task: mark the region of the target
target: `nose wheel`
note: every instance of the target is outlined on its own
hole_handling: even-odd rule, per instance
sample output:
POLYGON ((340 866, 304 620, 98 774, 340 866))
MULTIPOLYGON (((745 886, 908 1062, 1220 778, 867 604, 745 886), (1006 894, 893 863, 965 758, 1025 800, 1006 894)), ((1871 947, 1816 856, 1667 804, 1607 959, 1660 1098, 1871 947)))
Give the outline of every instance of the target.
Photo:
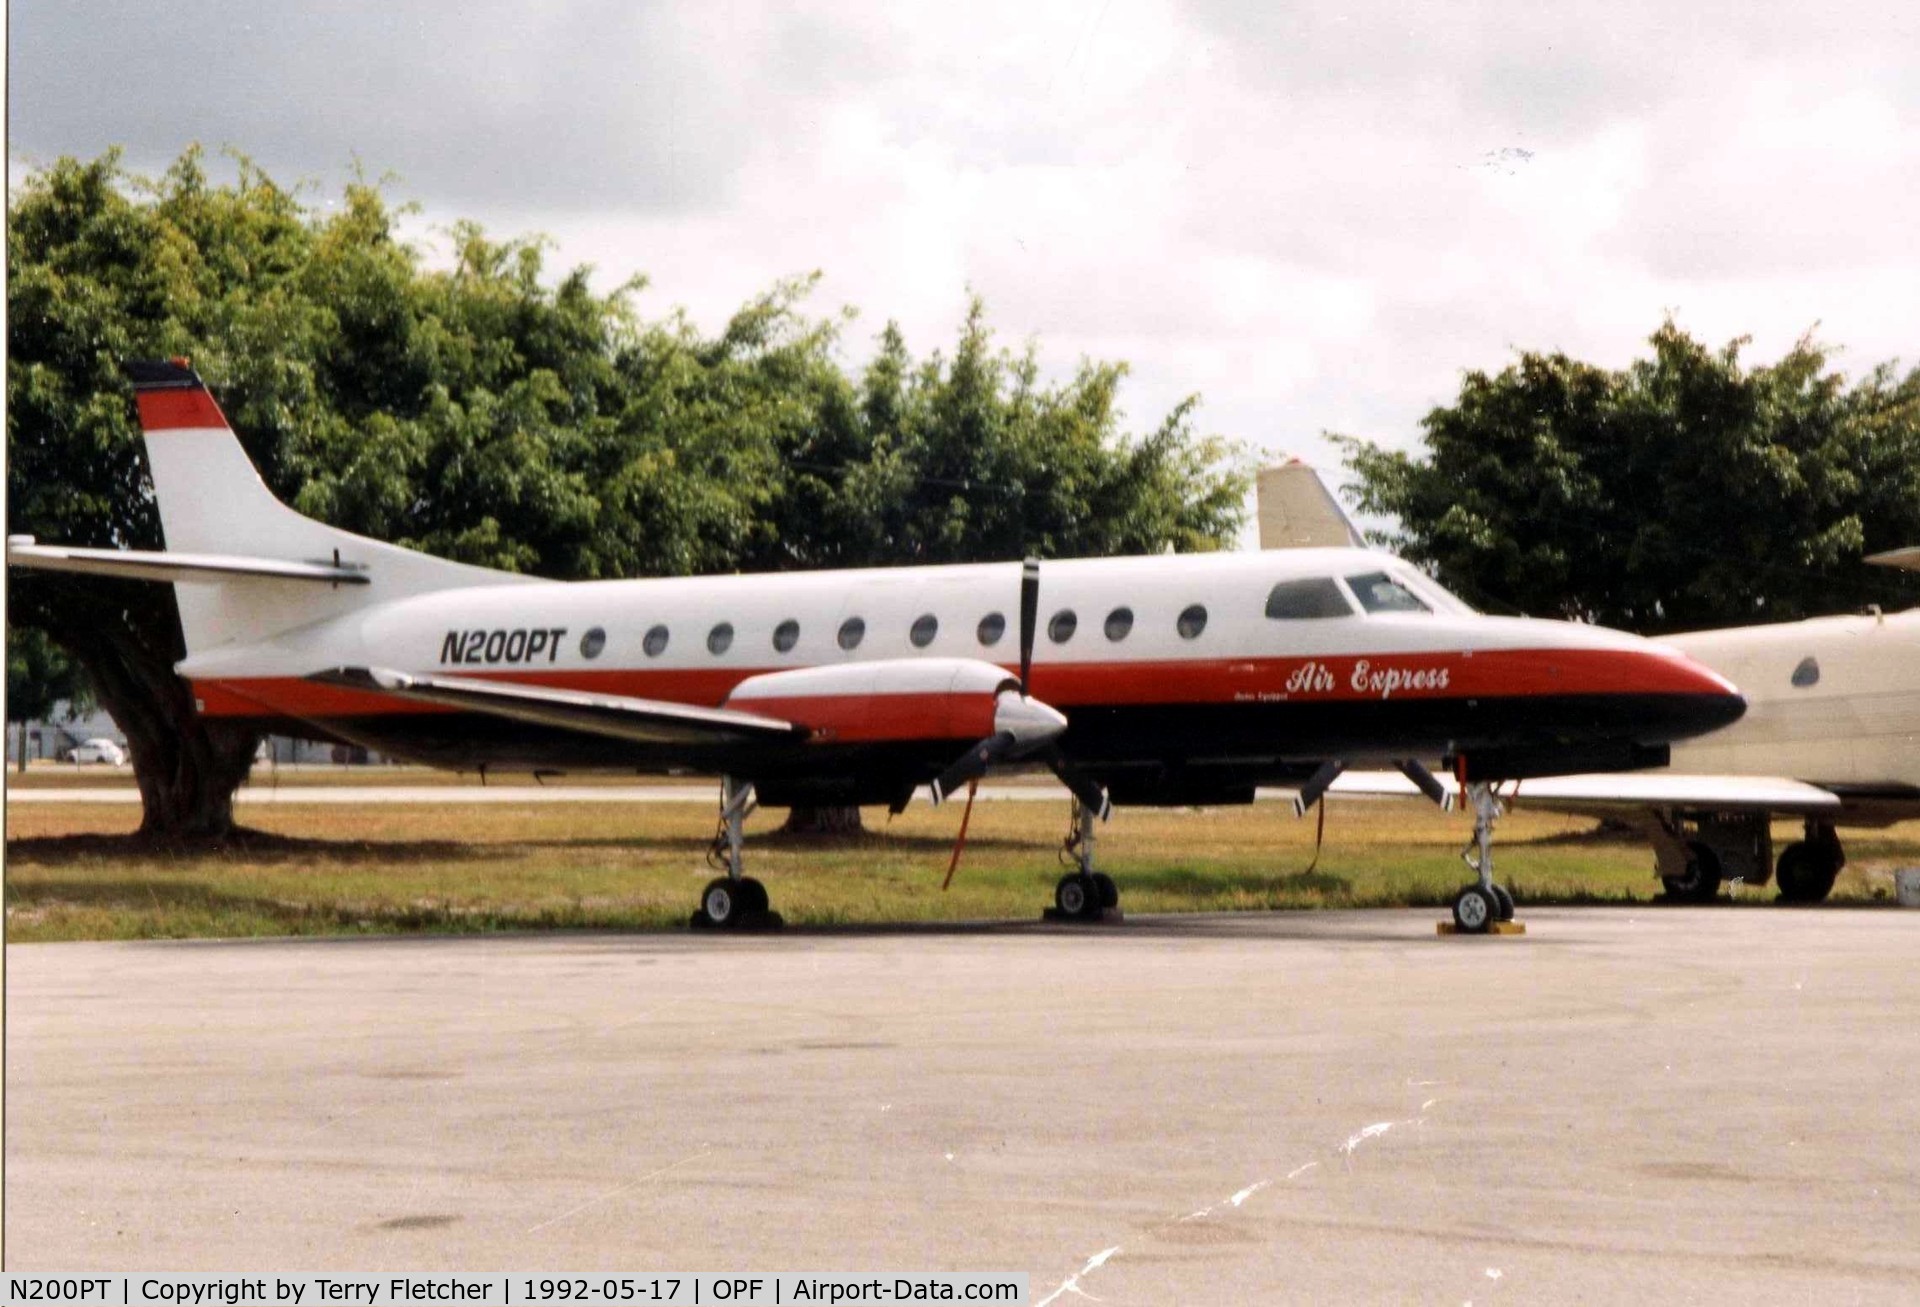
POLYGON ((1462 855, 1465 862, 1476 873, 1477 881, 1461 889, 1452 901, 1453 928, 1461 934, 1485 934, 1514 919, 1515 899, 1507 888, 1496 883, 1493 877, 1492 832, 1502 809, 1490 783, 1476 782, 1466 786, 1475 814, 1474 838, 1462 855))

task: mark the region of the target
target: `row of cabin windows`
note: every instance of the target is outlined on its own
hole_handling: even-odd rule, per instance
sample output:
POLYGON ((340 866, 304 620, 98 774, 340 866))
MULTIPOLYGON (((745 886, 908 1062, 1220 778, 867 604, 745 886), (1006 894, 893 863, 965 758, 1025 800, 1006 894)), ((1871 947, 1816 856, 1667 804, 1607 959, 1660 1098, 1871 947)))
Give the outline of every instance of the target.
MULTIPOLYGON (((1176 621, 1176 630, 1183 639, 1195 639, 1204 631, 1208 618, 1204 605, 1194 604, 1182 611, 1176 621)), ((990 647, 999 643, 1008 628, 1005 614, 995 611, 983 616, 975 631, 981 645, 990 647)), ((1053 643, 1065 644, 1077 631, 1078 618, 1073 609, 1062 609, 1053 615, 1046 630, 1053 643)), ((1134 613, 1124 605, 1109 613, 1103 627, 1108 640, 1117 642, 1125 638, 1134 626, 1134 613)), ((910 627, 909 640, 916 648, 926 648, 936 638, 940 623, 934 614, 923 614, 910 627)), ((852 651, 862 643, 867 629, 863 618, 848 617, 839 628, 836 641, 842 650, 852 651)), ((777 625, 771 638, 774 649, 783 654, 797 646, 801 627, 796 619, 786 619, 777 625)), ((710 629, 706 642, 709 652, 717 656, 729 652, 736 632, 731 622, 720 622, 710 629)), ((668 626, 656 623, 643 637, 642 648, 648 657, 657 657, 666 651, 671 637, 668 626)), ((596 627, 582 643, 581 653, 589 659, 598 656, 605 644, 605 632, 596 627)))
MULTIPOLYGON (((1353 616, 1348 589, 1366 613, 1429 612, 1429 607, 1402 584, 1383 571, 1345 578, 1347 590, 1330 577, 1278 582, 1269 593, 1264 615, 1275 620, 1306 620, 1353 616)), ((1206 628, 1209 613, 1203 604, 1192 604, 1179 613, 1174 627, 1182 639, 1196 640, 1206 628)), ((1131 632, 1136 621, 1132 608, 1120 605, 1108 614, 1102 628, 1109 642, 1123 641, 1131 632)), ((1047 636, 1054 644, 1066 644, 1077 633, 1078 617, 1072 608, 1058 610, 1047 623, 1047 636)), ((997 611, 986 614, 977 625, 976 636, 982 647, 996 646, 1008 630, 1005 614, 997 611)), ((909 640, 917 649, 929 646, 939 633, 939 618, 930 612, 915 619, 909 630, 909 640)), ((771 638, 774 650, 786 654, 796 647, 800 634, 800 622, 790 618, 778 623, 771 638)), ((863 618, 848 617, 837 631, 839 648, 851 652, 862 643, 867 629, 863 618)), ((736 635, 732 624, 723 621, 709 630, 706 643, 710 654, 725 655, 736 635)), ((665 652, 671 633, 660 623, 647 630, 641 647, 649 658, 665 652)), ((589 658, 596 656, 604 644, 604 634, 596 629, 590 650, 583 641, 582 653, 589 658)))

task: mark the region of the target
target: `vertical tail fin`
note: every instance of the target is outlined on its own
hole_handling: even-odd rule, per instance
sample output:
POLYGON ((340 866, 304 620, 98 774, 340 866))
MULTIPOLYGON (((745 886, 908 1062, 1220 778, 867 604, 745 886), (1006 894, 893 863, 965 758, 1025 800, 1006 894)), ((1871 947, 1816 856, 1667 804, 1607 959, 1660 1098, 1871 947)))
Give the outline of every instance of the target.
POLYGON ((188 657, 222 645, 246 643, 362 607, 433 590, 528 581, 534 578, 451 562, 339 530, 299 514, 276 499, 264 484, 208 389, 184 359, 129 363, 126 371, 133 382, 166 545, 169 552, 204 553, 282 561, 353 566, 366 571, 368 585, 326 587, 268 577, 228 577, 209 583, 175 584, 188 657))
POLYGON ((1257 475, 1257 509, 1261 549, 1313 547, 1365 547, 1365 541, 1312 466, 1297 458, 1290 458, 1281 464, 1262 468, 1257 475))

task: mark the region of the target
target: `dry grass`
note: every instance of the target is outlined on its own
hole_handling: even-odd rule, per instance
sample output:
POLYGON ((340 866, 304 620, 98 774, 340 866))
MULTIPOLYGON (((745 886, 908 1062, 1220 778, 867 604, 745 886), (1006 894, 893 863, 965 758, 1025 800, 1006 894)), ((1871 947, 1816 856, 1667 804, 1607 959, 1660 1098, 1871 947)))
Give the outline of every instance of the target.
MULTIPOLYGON (((137 808, 53 803, 14 806, 8 811, 7 918, 11 941, 542 928, 656 929, 683 926, 709 870, 701 858, 714 818, 704 806, 673 804, 454 804, 301 807, 286 803, 243 810, 244 820, 271 838, 216 852, 139 852, 124 839, 138 822, 137 808)), ((1336 800, 1329 812, 1326 847, 1312 870, 1314 827, 1278 803, 1226 809, 1123 810, 1100 834, 1101 866, 1119 880, 1127 909, 1141 912, 1443 904, 1466 878, 1458 856, 1470 823, 1415 802, 1336 800)), ((748 862, 789 921, 804 924, 1032 917, 1051 899, 1066 805, 983 801, 974 813, 969 849, 950 893, 940 889, 959 813, 918 807, 890 821, 883 809, 866 812, 871 834, 855 840, 803 839, 776 834, 782 812, 762 813, 750 827, 748 862)), ((1500 873, 1526 902, 1644 902, 1659 892, 1645 845, 1595 837, 1591 820, 1521 811, 1502 820, 1498 850, 1500 873)), ((1850 833, 1852 859, 1835 897, 1861 902, 1890 897, 1893 867, 1920 863, 1920 822, 1885 831, 1850 833)), ((1770 903, 1771 889, 1740 897, 1770 903)))

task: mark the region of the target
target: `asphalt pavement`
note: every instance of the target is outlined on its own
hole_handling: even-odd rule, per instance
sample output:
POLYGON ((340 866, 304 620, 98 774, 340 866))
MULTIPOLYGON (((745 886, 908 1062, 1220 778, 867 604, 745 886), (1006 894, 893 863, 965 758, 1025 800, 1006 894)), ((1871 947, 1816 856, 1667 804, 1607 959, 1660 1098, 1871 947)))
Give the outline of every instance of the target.
POLYGON ((6 1259, 8 1270, 1023 1269, 1039 1302, 1658 1302, 1920 1301, 1920 981, 1920 911, 1723 909, 1537 909, 1523 938, 1439 939, 1433 910, 1151 918, 1100 929, 1022 925, 801 931, 742 937, 685 934, 26 945, 7 950, 6 1259))

